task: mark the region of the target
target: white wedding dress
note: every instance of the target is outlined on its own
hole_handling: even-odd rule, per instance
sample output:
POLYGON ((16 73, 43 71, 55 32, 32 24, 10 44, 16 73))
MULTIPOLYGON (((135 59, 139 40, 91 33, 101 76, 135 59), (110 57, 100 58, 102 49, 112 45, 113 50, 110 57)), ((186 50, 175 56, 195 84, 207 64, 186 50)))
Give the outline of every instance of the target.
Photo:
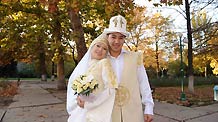
MULTIPOLYGON (((115 75, 113 72, 110 62, 108 59, 103 59, 97 62, 92 62, 93 65, 90 66, 86 74, 90 74, 94 76, 99 82, 99 87, 97 91, 91 94, 94 95, 95 100, 87 100, 85 103, 84 108, 80 108, 75 101, 75 109, 72 108, 72 111, 70 111, 70 115, 68 119, 68 122, 111 122, 111 117, 114 103, 115 99, 115 88, 117 88, 116 76, 115 75)), ((75 97, 76 95, 72 96, 75 97)))

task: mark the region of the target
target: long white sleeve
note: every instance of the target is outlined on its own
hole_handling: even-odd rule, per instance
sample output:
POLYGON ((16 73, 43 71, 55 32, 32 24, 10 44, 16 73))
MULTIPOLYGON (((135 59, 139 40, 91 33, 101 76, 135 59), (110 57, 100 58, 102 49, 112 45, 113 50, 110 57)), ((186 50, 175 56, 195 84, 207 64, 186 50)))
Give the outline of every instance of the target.
POLYGON ((92 109, 100 105, 109 98, 110 92, 108 87, 107 89, 106 89, 101 93, 94 97, 97 98, 92 102, 87 102, 89 101, 85 102, 84 107, 84 108, 88 110, 91 109, 92 109))
POLYGON ((153 110, 154 104, 152 96, 151 90, 148 79, 146 71, 143 65, 139 65, 141 66, 138 66, 137 71, 137 75, 139 83, 141 96, 142 96, 142 102, 145 106, 144 114, 149 114, 153 115, 153 110))

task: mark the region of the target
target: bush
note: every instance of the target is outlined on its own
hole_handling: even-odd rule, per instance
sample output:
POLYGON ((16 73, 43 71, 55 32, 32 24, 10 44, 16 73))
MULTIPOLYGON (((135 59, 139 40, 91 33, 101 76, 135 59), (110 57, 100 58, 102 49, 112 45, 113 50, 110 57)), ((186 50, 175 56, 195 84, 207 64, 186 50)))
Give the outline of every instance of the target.
POLYGON ((149 78, 156 78, 157 76, 156 69, 150 66, 151 67, 146 67, 146 72, 149 78))
MULTIPOLYGON (((19 62, 17 65, 17 71, 19 75, 19 77, 24 78, 32 78, 41 77, 40 75, 39 66, 38 62, 31 63, 27 63, 19 62)), ((70 61, 65 61, 64 63, 64 67, 65 77, 68 78, 71 74, 74 69, 75 65, 74 62, 70 61)), ((52 64, 53 63, 50 62, 46 63, 47 78, 48 76, 49 78, 52 74, 52 64)), ((57 69, 57 65, 56 63, 54 67, 55 73, 56 75, 57 69)))
MULTIPOLYGON (((188 86, 188 79, 187 77, 183 79, 181 78, 174 77, 170 77, 168 78, 162 78, 156 79, 158 78, 151 79, 149 80, 151 85, 155 87, 164 87, 177 86, 181 86, 182 79, 184 82, 184 86, 188 86)), ((212 76, 210 77, 194 77, 194 84, 195 86, 206 85, 217 85, 218 83, 218 77, 212 76)))
MULTIPOLYGON (((171 76, 177 76, 175 77, 181 76, 181 64, 180 60, 177 60, 170 62, 168 66, 168 74, 171 76)), ((183 62, 184 75, 188 74, 187 73, 187 69, 188 69, 187 65, 183 62)))
POLYGON ((65 70, 65 77, 68 78, 69 78, 75 67, 75 63, 71 61, 65 61, 65 68, 64 66, 65 70))
POLYGON ((34 63, 27 63, 19 62, 17 65, 17 69, 19 76, 19 77, 26 78, 30 78, 35 77, 38 75, 34 72, 36 72, 35 69, 34 63))
POLYGON ((17 62, 12 61, 10 64, 2 66, 0 66, 0 77, 6 77, 4 78, 11 77, 16 77, 17 76, 17 72, 16 68, 17 62))

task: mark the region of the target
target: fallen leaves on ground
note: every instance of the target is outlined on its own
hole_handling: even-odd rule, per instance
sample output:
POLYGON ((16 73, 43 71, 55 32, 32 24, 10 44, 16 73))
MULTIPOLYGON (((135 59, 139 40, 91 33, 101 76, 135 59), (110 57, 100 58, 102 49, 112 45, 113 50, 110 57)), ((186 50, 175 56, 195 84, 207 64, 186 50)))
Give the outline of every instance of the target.
POLYGON ((181 91, 181 87, 163 87, 155 88, 155 91, 153 95, 153 98, 158 101, 163 101, 169 103, 185 106, 192 107, 197 106, 201 106, 211 104, 215 102, 213 99, 214 99, 213 86, 198 86, 194 88, 194 94, 193 94, 187 90, 189 89, 185 87, 184 92, 186 96, 186 100, 185 101, 181 101, 180 99, 181 91))
POLYGON ((42 114, 37 117, 44 118, 48 118, 48 115, 42 114))
POLYGON ((18 86, 16 82, 8 82, 10 83, 6 83, 8 84, 4 87, 0 89, 0 96, 3 97, 8 97, 16 95, 18 90, 18 86))
POLYGON ((3 108, 7 106, 12 102, 14 101, 12 100, 14 95, 16 95, 18 90, 18 86, 16 82, 8 82, 7 84, 1 85, 3 87, 0 87, 0 108, 3 108))

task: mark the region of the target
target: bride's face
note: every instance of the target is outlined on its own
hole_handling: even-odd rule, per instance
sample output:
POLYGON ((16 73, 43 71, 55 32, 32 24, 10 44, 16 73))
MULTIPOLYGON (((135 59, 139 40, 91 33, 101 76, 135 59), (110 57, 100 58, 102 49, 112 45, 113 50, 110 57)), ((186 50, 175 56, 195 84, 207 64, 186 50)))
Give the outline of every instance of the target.
POLYGON ((108 49, 107 45, 103 44, 105 43, 98 42, 92 47, 91 52, 91 58, 94 59, 100 60, 101 59, 105 58, 108 51, 108 49))

